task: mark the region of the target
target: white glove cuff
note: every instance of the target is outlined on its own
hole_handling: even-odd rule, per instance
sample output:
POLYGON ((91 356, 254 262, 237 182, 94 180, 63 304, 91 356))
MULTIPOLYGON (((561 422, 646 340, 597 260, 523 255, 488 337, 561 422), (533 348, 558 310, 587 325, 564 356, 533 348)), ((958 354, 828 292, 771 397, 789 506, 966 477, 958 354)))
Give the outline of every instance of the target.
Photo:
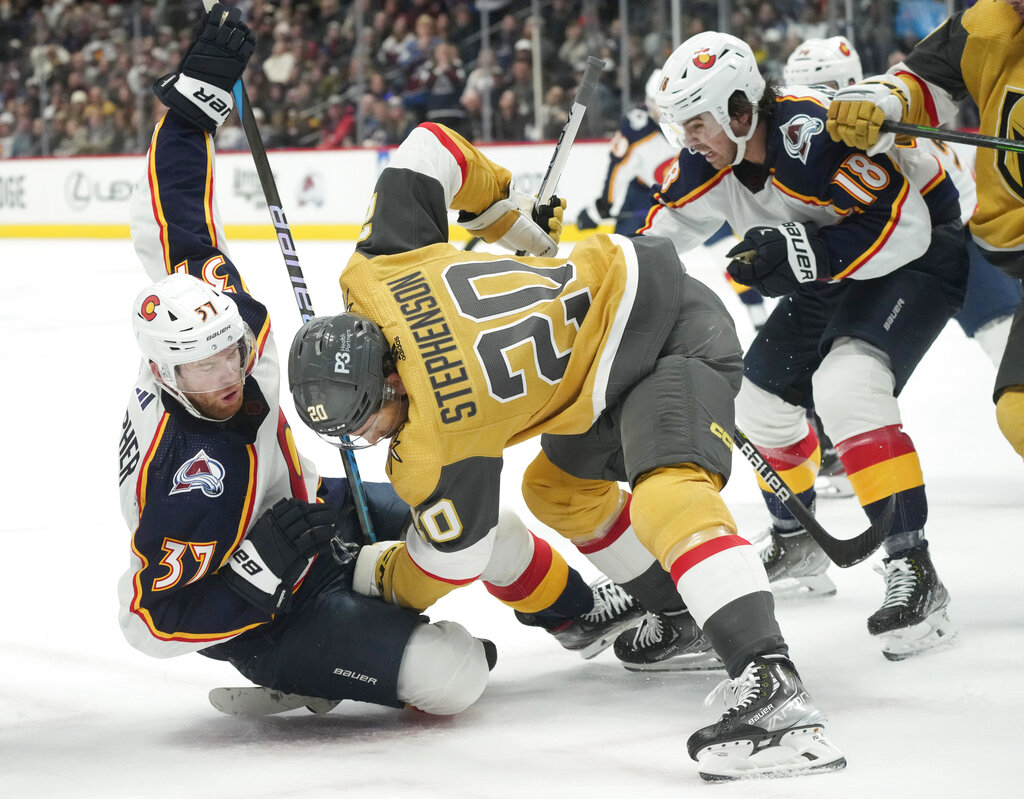
POLYGON ((195 105, 218 126, 224 122, 234 107, 231 93, 211 84, 201 81, 182 72, 177 78, 174 87, 180 94, 188 99, 195 105))

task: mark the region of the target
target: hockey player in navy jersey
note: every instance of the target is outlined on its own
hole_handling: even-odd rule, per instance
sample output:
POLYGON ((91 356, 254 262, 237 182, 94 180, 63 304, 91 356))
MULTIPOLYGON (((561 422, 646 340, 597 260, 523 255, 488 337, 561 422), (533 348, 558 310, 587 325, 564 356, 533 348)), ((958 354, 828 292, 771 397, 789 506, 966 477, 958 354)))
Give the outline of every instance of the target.
POLYGON ((399 495, 413 507, 414 526, 404 542, 362 548, 353 583, 358 590, 416 610, 485 575, 492 550, 500 544, 500 478, 505 448, 540 435, 542 451, 525 471, 522 492, 534 516, 572 541, 607 574, 642 602, 687 603, 729 673, 730 709, 719 721, 690 735, 688 750, 707 780, 843 768, 846 759, 825 737, 825 715, 804 689, 776 620, 767 575, 754 547, 737 535, 735 523, 720 494, 731 470, 733 405, 742 370, 741 350, 732 320, 716 295, 685 272, 669 240, 590 235, 563 258, 556 253, 563 209, 557 199, 539 209, 514 189, 509 172, 445 126, 423 123, 401 144, 377 180, 359 242, 339 280, 350 311, 309 321, 294 338, 289 357, 289 381, 298 414, 307 425, 338 446, 359 447, 388 441, 387 474, 399 495), (532 256, 466 252, 449 244, 449 209, 460 212, 460 223, 486 240, 532 256), (671 597, 660 593, 668 573, 671 597))
MULTIPOLYGON (((170 109, 157 125, 148 154, 145 178, 137 184, 132 203, 132 239, 146 272, 154 281, 132 303, 132 321, 143 359, 122 425, 120 487, 122 512, 131 534, 130 564, 119 585, 121 629, 132 647, 158 658, 193 652, 229 662, 255 683, 304 698, 352 699, 399 707, 405 702, 429 713, 455 714, 474 702, 485 688, 494 648, 451 621, 428 624, 419 614, 351 592, 352 563, 342 564, 360 537, 345 479, 319 478, 314 465, 297 451, 279 401, 280 368, 267 308, 250 295, 228 251, 214 201, 212 134, 223 115, 197 98, 217 98, 230 109, 230 88, 242 72, 255 42, 234 9, 220 28, 221 5, 209 14, 176 72, 161 79, 154 90, 170 109), (331 554, 331 540, 346 546, 331 554)), ((366 485, 373 522, 380 537, 398 538, 410 514, 387 484, 366 485)))
MULTIPOLYGON (((832 438, 859 500, 870 519, 877 519, 891 502, 895 510, 883 545, 890 562, 900 566, 887 571, 885 599, 867 623, 888 658, 896 660, 954 639, 956 632, 947 615, 949 597, 932 564, 925 535, 927 505, 922 470, 912 440, 903 430, 897 397, 925 352, 962 303, 967 279, 967 264, 957 191, 936 159, 909 155, 899 163, 832 142, 824 130, 828 96, 807 87, 779 87, 762 79, 749 46, 734 37, 710 31, 684 42, 668 59, 657 99, 664 131, 683 148, 650 213, 645 233, 670 236, 681 249, 694 246, 724 218, 746 237, 729 252, 728 271, 737 279, 781 300, 746 353, 743 385, 737 400, 737 423, 806 503, 811 503, 820 455, 817 437, 805 418, 812 404, 832 438)), ((820 594, 834 593, 824 554, 770 490, 760 482, 773 522, 770 544, 761 555, 773 583, 781 589, 784 581, 820 594)))
MULTIPOLYGON (((600 222, 610 219, 614 221, 614 233, 633 237, 642 226, 666 172, 675 159, 679 149, 669 143, 658 123, 658 110, 653 98, 662 78, 661 69, 655 69, 646 81, 644 104, 631 109, 620 121, 618 129, 610 141, 607 173, 600 195, 581 211, 577 219, 577 228, 582 231, 596 228, 600 222)), ((755 290, 737 283, 726 274, 726 280, 739 297, 755 330, 762 325, 767 315, 763 297, 755 290)), ((727 225, 723 225, 704 242, 710 244, 732 234, 727 225)))

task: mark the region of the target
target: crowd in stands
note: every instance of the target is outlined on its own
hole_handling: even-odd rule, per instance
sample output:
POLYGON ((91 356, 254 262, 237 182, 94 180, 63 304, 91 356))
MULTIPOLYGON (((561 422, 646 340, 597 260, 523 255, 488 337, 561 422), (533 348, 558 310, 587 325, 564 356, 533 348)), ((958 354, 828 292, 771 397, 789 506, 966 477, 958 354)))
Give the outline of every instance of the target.
MULTIPOLYGON (((259 42, 244 79, 267 148, 322 148, 394 145, 424 119, 449 125, 476 141, 516 141, 558 138, 588 55, 599 55, 607 64, 581 135, 600 138, 613 132, 622 109, 622 61, 625 57, 629 97, 640 102, 647 77, 671 53, 667 2, 629 3, 627 52, 623 55, 618 3, 595 0, 544 0, 539 37, 534 37, 530 0, 514 0, 490 15, 491 28, 484 38, 476 3, 440 0, 236 0, 226 4, 240 7, 259 42), (533 41, 540 42, 542 103, 539 117, 534 109, 533 41)), ((0 0, 0 157, 145 152, 154 121, 164 110, 149 90, 154 80, 173 70, 190 41, 202 6, 199 0, 115 3, 102 0, 0 0)), ((832 35, 820 4, 791 0, 732 0, 728 31, 750 42, 766 74, 779 76, 788 53, 806 37, 832 35)), ((920 38, 915 29, 895 24, 892 4, 883 0, 858 0, 855 35, 866 74, 879 72, 920 38)), ((718 4, 709 0, 684 3, 683 37, 720 26, 718 4)), ((246 149, 244 134, 233 117, 216 135, 220 150, 246 149)), ((937 0, 902 0, 935 8, 937 0)))

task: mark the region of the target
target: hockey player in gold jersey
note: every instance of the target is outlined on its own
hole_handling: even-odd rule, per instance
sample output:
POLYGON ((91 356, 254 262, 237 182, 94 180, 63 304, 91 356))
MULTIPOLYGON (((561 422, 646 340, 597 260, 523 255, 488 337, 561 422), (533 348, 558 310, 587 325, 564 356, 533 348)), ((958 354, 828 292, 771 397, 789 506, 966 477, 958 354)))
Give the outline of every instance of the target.
POLYGON ((824 736, 825 716, 802 687, 775 616, 767 575, 754 548, 741 537, 720 493, 730 473, 734 400, 742 374, 741 349, 729 314, 715 294, 685 271, 668 239, 591 235, 563 258, 556 255, 563 205, 556 200, 539 211, 513 186, 510 174, 453 131, 427 122, 416 128, 393 155, 377 182, 357 248, 340 278, 348 313, 312 319, 295 335, 289 357, 289 382, 298 413, 307 425, 338 446, 357 447, 390 441, 386 471, 398 494, 413 507, 413 527, 405 542, 363 549, 354 580, 355 589, 418 610, 481 576, 495 546, 503 450, 539 434, 543 450, 527 471, 523 487, 528 506, 541 521, 590 551, 601 550, 605 569, 638 578, 670 573, 677 602, 684 602, 726 666, 731 709, 717 723, 692 734, 687 748, 707 780, 843 768, 846 759, 824 736), (468 253, 448 243, 448 209, 460 212, 459 223, 487 240, 540 257, 468 253), (628 511, 620 480, 634 489, 628 511))
MULTIPOLYGON (((1024 19, 1024 0, 979 0, 972 7, 949 18, 918 45, 904 62, 891 68, 888 73, 838 91, 829 108, 827 129, 832 138, 873 153, 887 150, 894 142, 893 134, 880 132, 885 119, 934 126, 954 119, 958 102, 969 95, 979 106, 980 133, 1018 139, 1024 126, 1024 19)), ((970 223, 971 232, 986 258, 1012 277, 1024 279, 1024 157, 1020 153, 979 149, 976 163, 978 208, 970 223)), ((997 419, 1002 432, 1018 454, 1024 457, 1024 308, 1018 308, 993 389, 997 419)))

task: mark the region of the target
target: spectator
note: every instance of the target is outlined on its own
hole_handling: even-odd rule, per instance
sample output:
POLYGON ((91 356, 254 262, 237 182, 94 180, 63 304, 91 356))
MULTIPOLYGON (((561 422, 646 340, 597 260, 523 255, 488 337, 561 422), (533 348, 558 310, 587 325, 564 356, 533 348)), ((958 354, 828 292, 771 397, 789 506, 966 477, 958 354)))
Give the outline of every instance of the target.
POLYGON ((520 109, 519 101, 514 91, 507 88, 501 95, 498 102, 497 112, 494 117, 494 141, 509 142, 523 141, 527 139, 526 131, 529 119, 520 109))

